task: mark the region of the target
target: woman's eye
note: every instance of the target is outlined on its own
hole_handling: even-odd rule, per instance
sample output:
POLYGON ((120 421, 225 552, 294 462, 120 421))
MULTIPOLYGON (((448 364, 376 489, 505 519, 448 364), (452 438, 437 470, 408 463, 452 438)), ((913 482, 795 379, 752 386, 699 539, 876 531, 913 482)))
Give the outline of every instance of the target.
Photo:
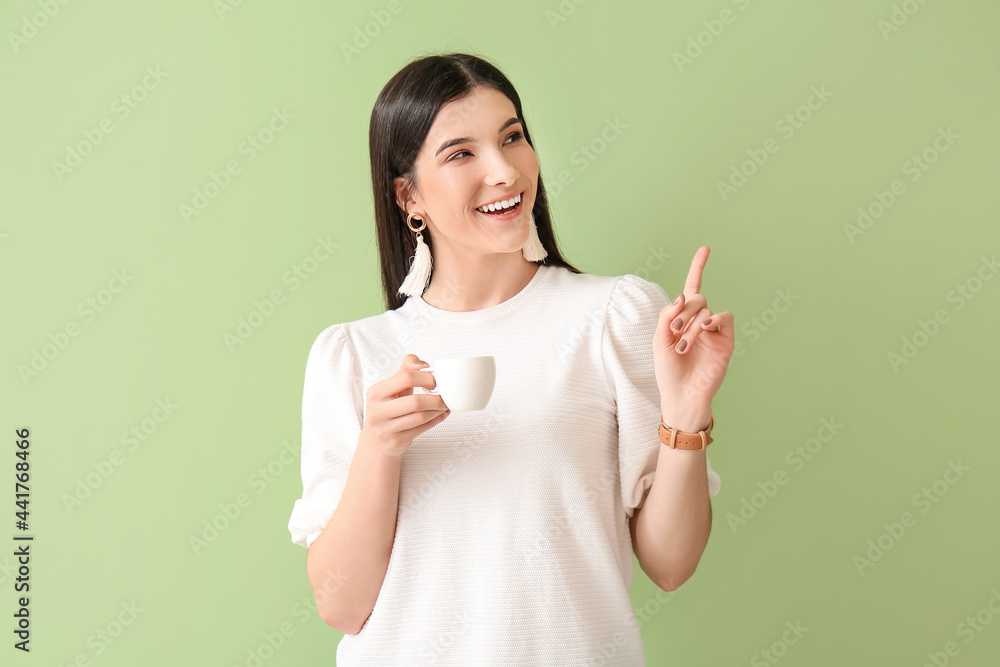
MULTIPOLYGON (((512 139, 516 140, 520 140, 525 135, 520 131, 516 131, 507 137, 508 140, 512 139)), ((464 150, 456 153, 448 160, 449 162, 455 159, 464 154, 471 154, 464 150)))

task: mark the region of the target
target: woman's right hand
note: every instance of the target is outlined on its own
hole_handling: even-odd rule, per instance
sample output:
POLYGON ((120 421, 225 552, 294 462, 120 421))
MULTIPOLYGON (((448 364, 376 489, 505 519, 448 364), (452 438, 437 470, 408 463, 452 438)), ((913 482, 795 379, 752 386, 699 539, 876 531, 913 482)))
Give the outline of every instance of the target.
POLYGON ((388 456, 401 456, 408 449, 415 437, 442 422, 450 413, 439 394, 413 394, 413 388, 417 386, 432 389, 437 385, 432 373, 416 370, 430 365, 413 354, 408 354, 395 374, 370 386, 366 393, 367 399, 365 420, 360 438, 388 456))

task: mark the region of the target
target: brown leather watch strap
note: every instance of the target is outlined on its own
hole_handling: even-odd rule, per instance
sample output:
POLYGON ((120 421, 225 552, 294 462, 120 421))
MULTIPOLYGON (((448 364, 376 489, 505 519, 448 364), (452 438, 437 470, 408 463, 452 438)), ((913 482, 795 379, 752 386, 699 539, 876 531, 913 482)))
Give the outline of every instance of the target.
POLYGON ((685 433, 673 428, 669 428, 664 424, 662 414, 660 417, 659 436, 661 443, 673 449, 694 450, 703 450, 714 441, 710 434, 714 426, 714 412, 713 414, 710 423, 705 430, 694 433, 685 433))

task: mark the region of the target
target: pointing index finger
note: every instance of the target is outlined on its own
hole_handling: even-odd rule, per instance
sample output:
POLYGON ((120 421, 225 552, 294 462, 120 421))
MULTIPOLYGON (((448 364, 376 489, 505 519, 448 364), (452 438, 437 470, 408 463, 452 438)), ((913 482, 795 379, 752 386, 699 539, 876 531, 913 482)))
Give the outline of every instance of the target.
POLYGON ((710 251, 709 246, 701 246, 696 253, 692 261, 683 291, 687 298, 700 292, 703 270, 708 258, 710 251))

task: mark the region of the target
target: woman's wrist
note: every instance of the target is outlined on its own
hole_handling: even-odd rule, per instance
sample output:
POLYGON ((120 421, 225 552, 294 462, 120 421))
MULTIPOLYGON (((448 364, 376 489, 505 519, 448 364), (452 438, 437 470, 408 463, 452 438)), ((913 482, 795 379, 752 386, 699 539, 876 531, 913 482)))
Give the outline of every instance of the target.
POLYGON ((707 429, 711 421, 712 413, 711 406, 704 408, 684 408, 677 410, 669 410, 661 408, 662 421, 669 427, 685 433, 697 433, 702 430, 707 429))

